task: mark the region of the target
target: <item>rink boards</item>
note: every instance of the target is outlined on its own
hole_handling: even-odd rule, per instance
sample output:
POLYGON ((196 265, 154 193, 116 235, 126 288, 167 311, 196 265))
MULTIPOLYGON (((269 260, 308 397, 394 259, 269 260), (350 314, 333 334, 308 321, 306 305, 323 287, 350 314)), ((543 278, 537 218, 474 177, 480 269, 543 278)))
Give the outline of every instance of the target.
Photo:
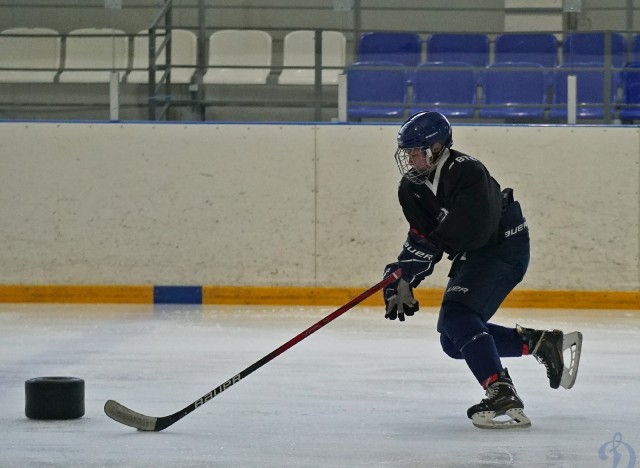
MULTIPOLYGON (((141 286, 39 285, 0 285, 0 302, 27 303, 45 303, 180 304, 267 305, 298 305, 302 306, 325 305, 342 305, 360 294, 363 290, 356 288, 265 287, 197 286, 141 286)), ((515 289, 505 301, 502 306, 516 308, 614 309, 629 309, 640 310, 640 293, 631 291, 541 291, 515 289)), ((444 290, 435 288, 420 288, 415 291, 415 296, 422 306, 438 307, 444 290)), ((382 296, 378 294, 363 301, 363 305, 378 306, 383 305, 382 296)))
MULTIPOLYGON (((161 124, 2 122, 0 128, 3 156, 0 162, 0 213, 3 247, 0 253, 0 302, 88 302, 131 303, 172 302, 174 293, 183 300, 227 304, 341 304, 379 280, 383 267, 397 256, 407 229, 396 197, 398 175, 393 158, 397 125, 161 124)), ((457 125, 454 129, 454 148, 482 159, 503 187, 513 186, 532 231, 532 262, 524 281, 508 300, 511 307, 640 308, 640 195, 640 130, 634 126, 553 126, 457 125)), ((425 305, 439 303, 449 264, 444 260, 417 293, 425 305)))

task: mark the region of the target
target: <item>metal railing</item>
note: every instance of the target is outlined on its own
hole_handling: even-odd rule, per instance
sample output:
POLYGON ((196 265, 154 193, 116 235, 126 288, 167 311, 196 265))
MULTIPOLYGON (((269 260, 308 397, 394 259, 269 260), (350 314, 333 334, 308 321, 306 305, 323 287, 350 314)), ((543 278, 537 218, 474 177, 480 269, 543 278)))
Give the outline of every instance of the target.
MULTIPOLYGON (((327 28, 305 28, 315 31, 314 65, 309 67, 297 66, 293 68, 314 69, 314 84, 304 87, 289 87, 286 94, 278 89, 283 87, 274 83, 275 76, 288 67, 275 63, 268 67, 271 80, 259 90, 238 86, 235 97, 219 86, 202 83, 202 75, 215 66, 207 64, 207 40, 211 33, 221 29, 233 28, 258 29, 255 25, 238 23, 222 25, 216 17, 211 18, 211 13, 241 8, 265 14, 281 11, 337 11, 337 6, 345 7, 349 16, 342 26, 329 28, 343 32, 348 39, 347 66, 357 60, 357 42, 360 32, 372 29, 368 15, 399 10, 392 6, 369 6, 366 0, 334 1, 332 6, 318 6, 271 4, 267 2, 244 2, 242 6, 233 1, 210 3, 203 0, 164 0, 159 12, 157 2, 128 2, 127 7, 155 10, 153 19, 148 26, 149 48, 148 87, 145 101, 132 105, 144 107, 147 120, 167 120, 172 118, 172 109, 187 108, 192 109, 192 120, 207 120, 207 109, 264 108, 265 120, 270 119, 268 109, 291 108, 310 110, 309 118, 316 121, 325 120, 328 113, 333 120, 339 118, 341 94, 346 91, 338 86, 326 86, 322 84, 322 71, 328 69, 322 62, 322 31, 327 28), (196 32, 198 44, 194 78, 187 88, 188 98, 180 98, 186 87, 172 83, 172 70, 179 66, 172 63, 172 31, 178 27, 196 32), (177 9, 197 12, 197 20, 192 25, 193 15, 176 27, 174 19, 177 9)), ((613 64, 610 52, 604 55, 603 63, 580 70, 598 72, 603 74, 603 96, 608 96, 610 87, 617 88, 617 100, 603 99, 602 103, 575 103, 582 108, 603 106, 603 123, 617 122, 621 109, 637 107, 636 103, 626 103, 619 80, 620 70, 613 64)), ((483 101, 484 90, 481 84, 478 88, 478 98, 474 105, 474 120, 481 120, 478 110, 499 106, 483 101)), ((268 31, 278 40, 289 31, 303 29, 293 25, 282 27, 277 25, 270 28, 258 28, 268 31)), ((625 11, 627 26, 633 27, 633 17, 637 9, 628 3, 619 9, 625 11)), ((482 6, 454 7, 455 13, 477 13, 487 11, 482 6)), ((547 122, 549 111, 564 105, 552 102, 550 93, 545 103, 531 105, 544 107, 547 122)), ((418 14, 427 11, 435 14, 438 10, 428 6, 416 6, 403 11, 418 14)), ((638 32, 632 29, 618 29, 627 39, 627 47, 630 47, 630 39, 638 32)), ((405 116, 413 104, 411 85, 407 101, 403 103, 405 116)), ((605 50, 611 50, 611 30, 605 33, 605 50)), ((24 3, 32 7, 51 7, 47 3, 34 1, 24 3)), ((493 48, 493 38, 505 31, 483 31, 491 38, 493 48)), ((52 107, 78 106, 81 104, 51 103, 52 107)), ((424 39, 433 32, 417 31, 424 39)), ((74 8, 75 4, 69 0, 63 7, 74 8)), ((18 97, 11 106, 16 107, 21 105, 18 97)), ((88 105, 95 107, 100 104, 93 99, 88 105)), ((571 31, 548 31, 561 35, 571 31)), ((115 70, 125 74, 131 68, 115 70)), ((353 105, 346 98, 342 100, 348 105, 353 105)), ((5 107, 0 98, 0 111, 5 107)), ((0 62, 0 71, 7 70, 0 62)), ((58 73, 65 69, 62 62, 58 73)), ((416 71, 411 66, 404 71, 416 71)), ((66 35, 62 34, 63 49, 66 35)), ((555 69, 548 69, 549 74, 555 73, 555 69)), ((589 10, 598 11, 597 5, 589 10)), ((37 104, 48 105, 45 100, 37 104)), ((603 12, 612 9, 602 7, 603 12)), ((91 9, 100 7, 92 4, 91 9)), ((630 74, 638 73, 631 69, 630 74)))
POLYGON ((172 57, 172 28, 173 0, 165 0, 164 6, 149 27, 149 38, 148 43, 149 47, 148 92, 148 120, 163 120, 167 117, 172 97, 171 81, 172 57), (158 59, 164 51, 164 64, 159 64, 158 59), (158 37, 164 37, 160 45, 156 46, 156 41, 158 37), (156 80, 158 71, 162 72, 160 79, 156 80), (161 87, 165 91, 161 94, 161 87), (161 106, 158 112, 159 104, 161 106))

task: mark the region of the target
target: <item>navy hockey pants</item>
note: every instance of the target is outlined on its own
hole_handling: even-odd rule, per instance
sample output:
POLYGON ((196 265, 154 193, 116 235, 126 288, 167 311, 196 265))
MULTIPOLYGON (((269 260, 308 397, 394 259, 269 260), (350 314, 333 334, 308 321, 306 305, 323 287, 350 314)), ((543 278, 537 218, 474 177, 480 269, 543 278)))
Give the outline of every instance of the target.
MULTIPOLYGON (((518 337, 514 330, 488 323, 506 297, 523 278, 529 264, 530 250, 528 231, 526 228, 503 240, 500 244, 467 253, 454 260, 449 276, 449 280, 443 300, 436 329, 441 333, 441 342, 443 349, 449 356, 459 359, 465 358, 469 363, 469 356, 475 346, 482 346, 480 338, 490 335, 494 342, 497 353, 493 363, 488 362, 484 365, 470 365, 470 367, 479 367, 474 374, 480 374, 499 365, 499 356, 521 356, 522 341, 518 337), (470 345, 467 353, 463 353, 463 347, 470 345)), ((523 221, 518 202, 510 206, 516 212, 506 227, 518 226, 523 221)))

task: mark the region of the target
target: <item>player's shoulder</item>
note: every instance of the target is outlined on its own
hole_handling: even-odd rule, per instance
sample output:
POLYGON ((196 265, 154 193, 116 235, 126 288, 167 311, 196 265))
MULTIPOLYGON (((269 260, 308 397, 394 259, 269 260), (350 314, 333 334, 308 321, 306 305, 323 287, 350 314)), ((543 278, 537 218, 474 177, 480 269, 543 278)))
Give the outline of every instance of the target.
POLYGON ((423 198, 427 193, 429 189, 426 184, 418 184, 411 181, 406 177, 402 177, 398 185, 398 196, 402 204, 404 205, 404 202, 410 200, 418 200, 423 198))
POLYGON ((410 181, 406 176, 403 176, 400 180, 398 184, 398 189, 401 191, 405 191, 412 187, 412 185, 416 185, 410 181))
POLYGON ((451 172, 473 173, 479 171, 485 171, 486 169, 483 163, 475 157, 456 150, 450 149, 449 157, 446 162, 447 169, 451 172))
POLYGON ((453 149, 449 149, 450 153, 449 157, 447 161, 450 165, 456 164, 477 165, 482 165, 479 159, 475 157, 453 149))

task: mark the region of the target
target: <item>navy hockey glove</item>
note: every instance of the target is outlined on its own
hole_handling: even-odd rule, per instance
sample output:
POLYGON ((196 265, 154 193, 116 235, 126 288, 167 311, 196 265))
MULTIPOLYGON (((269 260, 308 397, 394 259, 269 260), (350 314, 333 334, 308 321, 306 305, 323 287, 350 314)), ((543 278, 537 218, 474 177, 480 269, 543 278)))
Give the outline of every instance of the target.
POLYGON ((402 279, 408 283, 413 288, 417 287, 423 279, 430 275, 433 271, 435 264, 441 260, 444 251, 424 237, 411 230, 409 232, 402 251, 398 257, 398 264, 402 269, 402 279))
MULTIPOLYGON (((405 316, 413 316, 415 312, 419 310, 419 302, 414 299, 411 285, 401 278, 384 288, 383 293, 385 304, 385 318, 392 320, 397 318, 401 321, 405 321, 405 316)), ((385 277, 398 268, 398 263, 393 263, 386 266, 383 277, 385 277)))

